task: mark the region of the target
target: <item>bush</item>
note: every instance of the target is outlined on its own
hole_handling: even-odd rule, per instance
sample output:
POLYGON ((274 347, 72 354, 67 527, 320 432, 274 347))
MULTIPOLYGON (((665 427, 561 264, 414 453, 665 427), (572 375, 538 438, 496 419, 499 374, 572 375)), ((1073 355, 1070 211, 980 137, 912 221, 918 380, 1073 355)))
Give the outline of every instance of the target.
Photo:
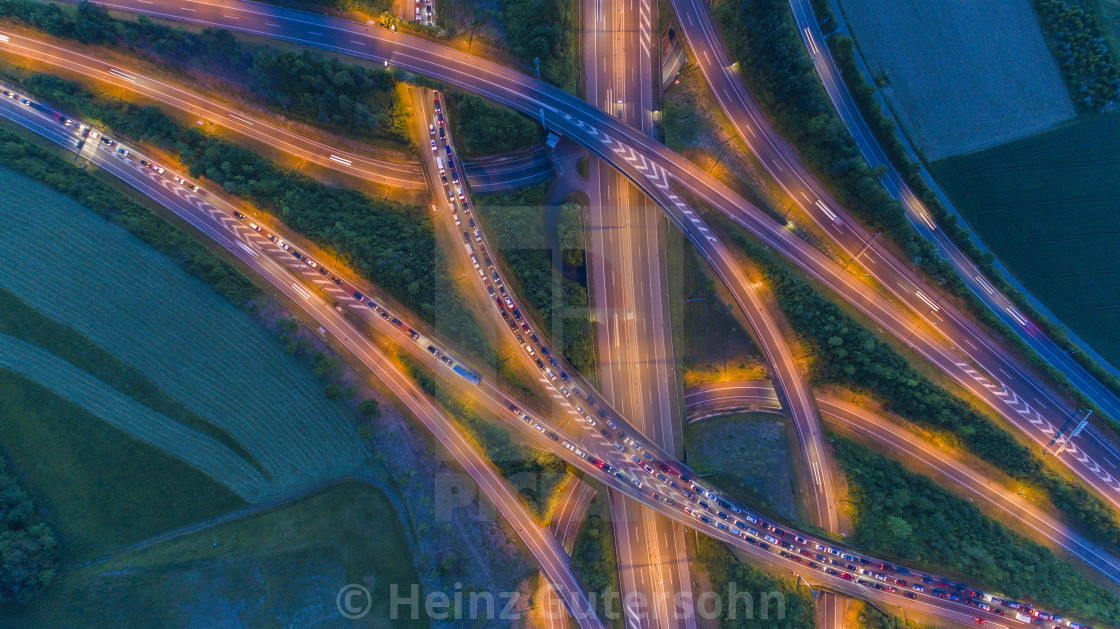
POLYGON ((1018 599, 1029 599, 1049 609, 1068 612, 1082 619, 1098 619, 1114 626, 1120 621, 1120 598, 1090 582, 1075 569, 1059 560, 1047 549, 1009 530, 997 521, 987 517, 974 505, 937 486, 934 482, 847 439, 833 437, 833 449, 845 472, 853 501, 859 506, 852 543, 885 555, 939 570, 967 576, 975 585, 1018 599))
POLYGON ((381 417, 380 405, 377 399, 370 398, 364 400, 359 404, 358 409, 359 414, 364 417, 370 419, 375 420, 381 417))
POLYGON ((543 140, 543 128, 533 119, 505 107, 494 105, 479 97, 450 91, 446 98, 456 139, 462 144, 464 156, 478 156, 505 153, 534 146, 543 140))
POLYGON ((24 605, 53 581, 61 558, 61 552, 53 529, 45 520, 29 493, 19 484, 6 459, 0 456, 0 604, 14 603, 24 605))

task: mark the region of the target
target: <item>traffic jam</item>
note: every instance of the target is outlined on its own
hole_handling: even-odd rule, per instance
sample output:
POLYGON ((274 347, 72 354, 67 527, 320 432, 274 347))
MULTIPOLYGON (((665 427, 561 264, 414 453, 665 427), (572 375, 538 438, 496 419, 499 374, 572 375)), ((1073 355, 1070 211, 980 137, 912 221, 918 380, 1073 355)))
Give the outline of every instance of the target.
MULTIPOLYGON (((1019 621, 1034 624, 1089 629, 1088 627, 1014 601, 1001 599, 929 575, 919 576, 916 582, 908 583, 909 569, 851 554, 795 534, 792 543, 785 540, 787 533, 699 484, 668 461, 660 461, 616 424, 590 393, 584 393, 534 332, 489 257, 482 230, 471 214, 471 206, 455 167, 455 154, 438 90, 433 92, 434 121, 429 126, 430 144, 455 226, 462 228, 465 215, 469 229, 462 231, 463 244, 492 302, 517 341, 547 380, 571 405, 574 417, 603 437, 605 446, 618 451, 634 467, 613 465, 588 454, 550 430, 511 402, 508 407, 511 414, 590 462, 605 473, 646 493, 654 500, 679 509, 699 523, 809 568, 865 587, 914 599, 927 592, 926 584, 939 586, 929 588, 928 595, 959 603, 999 616, 1007 616, 1006 608, 1019 621), (685 498, 680 502, 651 488, 652 478, 685 498), (484 264, 479 264, 478 253, 484 255, 484 264), (592 412, 584 411, 583 399, 592 412)), ((986 619, 974 617, 976 624, 986 624, 986 619)))
MULTIPOLYGON (((469 229, 463 231, 464 245, 493 302, 517 340, 580 423, 603 438, 602 445, 615 464, 597 458, 509 401, 508 410, 513 416, 602 471, 607 476, 631 487, 668 507, 675 508, 694 520, 696 527, 718 537, 729 536, 803 566, 867 588, 912 599, 927 596, 954 602, 998 617, 1050 628, 1093 629, 1018 601, 997 597, 930 575, 913 574, 906 568, 863 557, 829 546, 830 542, 791 534, 700 483, 681 463, 671 459, 660 460, 620 427, 590 393, 582 391, 529 324, 488 255, 481 230, 471 214, 470 203, 460 181, 438 91, 435 98, 436 119, 430 129, 433 150, 438 153, 437 135, 444 149, 437 163, 448 160, 440 169, 456 226, 462 226, 462 215, 467 217, 469 229)), ((482 378, 351 283, 295 248, 278 234, 237 210, 231 210, 232 220, 256 234, 260 248, 283 256, 287 266, 305 267, 318 276, 318 283, 344 297, 350 307, 380 318, 434 356, 450 370, 477 387, 482 378)), ((32 109, 79 135, 78 152, 87 140, 98 141, 97 148, 116 158, 133 162, 138 168, 183 190, 202 195, 202 188, 145 157, 141 158, 116 140, 9 89, 3 89, 4 99, 32 109)), ((989 622, 977 615, 976 624, 989 622)), ((221 223, 237 235, 241 232, 221 223)))

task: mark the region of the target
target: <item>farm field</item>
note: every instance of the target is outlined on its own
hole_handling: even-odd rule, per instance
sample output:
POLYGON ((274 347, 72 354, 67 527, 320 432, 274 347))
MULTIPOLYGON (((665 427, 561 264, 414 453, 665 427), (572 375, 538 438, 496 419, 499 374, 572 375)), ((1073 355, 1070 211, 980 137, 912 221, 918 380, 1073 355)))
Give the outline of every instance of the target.
POLYGON ((1113 364, 1120 364, 1120 219, 1116 201, 1120 196, 1120 158, 1114 149, 1120 142, 1120 114, 1086 117, 1052 131, 976 153, 943 160, 932 165, 932 173, 980 237, 1022 283, 1066 324, 1113 364))
POLYGON ((115 428, 93 414, 10 370, 0 369, 0 449, 18 470, 60 536, 66 560, 82 561, 172 529, 224 513, 247 504, 231 490, 186 463, 115 428))
POLYGON ((237 443, 263 473, 240 492, 244 499, 254 502, 351 471, 369 459, 371 449, 357 435, 357 420, 340 405, 327 401, 310 370, 282 351, 278 344, 259 324, 166 258, 131 235, 52 190, 7 171, 0 171, 0 205, 6 218, 0 225, 0 244, 7 253, 0 262, 0 286, 51 319, 76 331, 123 363, 144 374, 153 385, 237 443))
POLYGON ((906 131, 926 158, 931 161, 989 147, 1048 129, 1076 115, 1065 84, 1043 38, 1030 0, 979 3, 957 2, 953 0, 840 0, 843 13, 874 75, 886 75, 885 93, 906 131))
POLYGON ((408 607, 401 607, 401 620, 389 621, 389 584, 397 584, 402 596, 409 596, 411 585, 419 583, 408 535, 394 507, 381 490, 356 482, 345 482, 290 504, 176 537, 63 575, 34 606, 0 619, 0 627, 267 627, 426 627, 426 622, 410 620, 408 607), (355 582, 370 589, 375 607, 360 621, 347 620, 335 609, 338 589, 355 582))

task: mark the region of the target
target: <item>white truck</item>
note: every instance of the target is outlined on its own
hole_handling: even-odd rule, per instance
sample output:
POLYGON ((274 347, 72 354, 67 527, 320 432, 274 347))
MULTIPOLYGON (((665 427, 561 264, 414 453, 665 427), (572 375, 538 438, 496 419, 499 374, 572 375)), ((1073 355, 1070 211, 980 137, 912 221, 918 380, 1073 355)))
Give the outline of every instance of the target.
POLYGON ((1018 621, 1023 622, 1027 622, 1027 623, 1031 622, 1032 618, 1025 614, 1019 612, 1015 612, 1015 617, 1018 621))
POLYGON ((444 162, 442 156, 437 156, 436 159, 437 166, 440 173, 445 173, 445 167, 444 162))

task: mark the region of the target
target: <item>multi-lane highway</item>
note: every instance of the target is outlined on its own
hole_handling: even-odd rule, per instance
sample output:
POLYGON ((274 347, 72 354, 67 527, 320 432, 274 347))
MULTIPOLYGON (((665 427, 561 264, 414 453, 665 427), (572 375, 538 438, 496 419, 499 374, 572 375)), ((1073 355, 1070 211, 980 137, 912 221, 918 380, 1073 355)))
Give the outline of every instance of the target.
MULTIPOLYGON (((798 550, 791 543, 774 540, 787 534, 763 522, 745 506, 734 504, 697 480, 687 467, 627 427, 616 431, 626 446, 598 438, 590 427, 597 425, 586 416, 569 427, 585 433, 576 439, 590 454, 552 432, 550 422, 510 405, 513 425, 573 465, 604 480, 607 484, 675 519, 834 590, 888 604, 902 605, 951 620, 963 621, 975 615, 1003 619, 953 598, 938 598, 883 585, 888 576, 875 572, 875 582, 840 573, 847 569, 871 576, 875 569, 910 574, 887 564, 840 551, 833 542, 807 534, 796 537, 800 555, 815 555, 818 564, 776 547, 798 550), (665 468, 665 474, 654 473, 648 464, 631 465, 626 457, 633 451, 665 468), (719 516, 729 524, 712 520, 717 508, 696 504, 700 496, 733 513, 719 516), (664 474, 678 478, 698 494, 691 494, 664 474), (741 516, 762 529, 759 533, 736 519, 741 516), (850 562, 846 567, 836 556, 850 562)), ((445 417, 413 389, 406 387, 407 381, 376 349, 346 318, 336 319, 334 312, 351 314, 402 336, 405 325, 357 291, 337 290, 305 256, 265 236, 265 226, 248 224, 229 203, 210 193, 212 204, 201 198, 191 184, 181 183, 138 163, 137 153, 114 152, 96 141, 82 142, 74 128, 60 125, 59 114, 15 95, 0 106, 4 115, 71 149, 78 145, 88 159, 171 209, 257 270, 270 274, 267 279, 320 319, 325 329, 356 352, 406 402, 414 400, 423 420, 445 417), (339 304, 334 309, 298 283, 309 278, 339 304), (262 253, 287 261, 288 277, 276 273, 282 267, 262 253)), ((510 522, 538 557, 580 624, 595 627, 598 623, 565 566, 556 566, 555 538, 540 539, 541 528, 527 525, 514 497, 512 506, 504 502, 498 487, 498 507, 513 509, 510 522)), ((454 361, 434 348, 421 349, 427 339, 415 335, 401 346, 437 370, 449 368, 454 361)), ((486 380, 464 375, 477 388, 475 398, 494 410, 508 404, 509 397, 486 380)), ((587 401, 611 428, 622 419, 587 401)), ((459 437, 437 425, 428 425, 440 439, 454 440, 459 437)), ((967 588, 945 584, 967 594, 967 588)), ((489 494, 486 475, 481 482, 489 494)))
MULTIPOLYGON (((975 324, 933 296, 934 292, 908 270, 880 260, 862 260, 878 282, 874 287, 858 279, 770 217, 687 161, 628 125, 589 106, 569 94, 501 66, 427 40, 329 17, 237 0, 206 2, 187 0, 113 0, 107 7, 272 37, 316 48, 331 50, 421 73, 544 119, 549 127, 584 145, 619 169, 656 201, 698 247, 738 298, 745 298, 747 280, 698 215, 708 206, 723 212, 863 312, 887 332, 914 345, 914 349, 960 385, 976 395, 1038 444, 1047 444, 1073 412, 1065 402, 975 324), (685 190, 694 208, 676 192, 685 190)), ((1120 453, 1091 431, 1070 442, 1060 460, 1114 505, 1120 505, 1120 482, 1108 469, 1120 469, 1120 453)))
MULTIPOLYGON (((985 476, 966 463, 952 456, 889 419, 863 407, 832 395, 816 393, 817 403, 826 421, 868 439, 921 465, 962 490, 998 514, 1000 520, 1043 538, 1056 547, 1079 559, 1115 583, 1120 584, 1120 560, 1074 531, 1068 526, 1000 483, 985 476)), ((691 421, 700 421, 724 413, 747 408, 771 408, 776 395, 772 384, 766 380, 712 383, 691 388, 685 392, 686 409, 691 421)))
MULTIPOLYGON (((604 398, 646 436, 670 452, 680 454, 680 408, 667 315, 669 311, 660 211, 641 191, 602 160, 592 157, 589 162, 589 206, 586 218, 589 289, 595 313, 595 335, 600 385, 604 398)), ((627 624, 632 629, 648 627, 695 629, 696 617, 679 611, 674 601, 694 599, 684 527, 613 491, 608 495, 613 519, 616 554, 627 624)), ((651 35, 656 6, 651 0, 582 0, 585 94, 589 103, 628 122, 648 134, 652 129, 651 35)))

